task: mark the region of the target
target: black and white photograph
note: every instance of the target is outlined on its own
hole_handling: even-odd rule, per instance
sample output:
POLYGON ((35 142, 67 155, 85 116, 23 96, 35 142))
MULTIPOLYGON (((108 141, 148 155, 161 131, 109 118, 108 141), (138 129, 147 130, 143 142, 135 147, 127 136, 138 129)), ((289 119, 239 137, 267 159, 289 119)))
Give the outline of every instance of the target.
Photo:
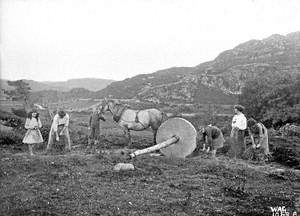
POLYGON ((300 216, 300 0, 80 0, 0 0, 0 216, 300 216))

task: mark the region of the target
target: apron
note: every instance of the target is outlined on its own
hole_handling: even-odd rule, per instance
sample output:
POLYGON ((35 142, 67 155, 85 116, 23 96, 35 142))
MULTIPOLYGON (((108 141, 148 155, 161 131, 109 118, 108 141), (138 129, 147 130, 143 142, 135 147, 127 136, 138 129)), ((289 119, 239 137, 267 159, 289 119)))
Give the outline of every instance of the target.
POLYGON ((232 152, 234 157, 241 158, 246 149, 245 138, 244 140, 245 132, 244 130, 240 130, 235 128, 233 128, 231 132, 231 152, 232 152))

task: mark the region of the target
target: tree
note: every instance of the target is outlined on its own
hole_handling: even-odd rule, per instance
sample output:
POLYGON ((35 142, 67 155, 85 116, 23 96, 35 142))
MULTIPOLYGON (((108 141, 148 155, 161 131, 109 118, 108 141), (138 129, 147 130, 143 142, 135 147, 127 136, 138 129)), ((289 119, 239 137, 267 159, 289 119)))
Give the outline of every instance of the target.
POLYGON ((6 90, 5 93, 11 97, 14 100, 22 101, 25 110, 27 110, 30 106, 30 92, 31 88, 30 88, 28 83, 27 83, 22 80, 19 80, 15 81, 7 81, 8 85, 14 87, 14 89, 12 90, 6 90))
POLYGON ((253 117, 258 120, 263 122, 269 126, 273 126, 277 127, 287 123, 300 123, 300 74, 296 77, 284 74, 277 74, 271 77, 258 77, 250 81, 246 82, 241 94, 239 98, 239 103, 246 107, 246 113, 248 117, 253 117))
POLYGON ((276 125, 281 125, 285 123, 295 123, 300 124, 300 75, 295 79, 282 79, 274 85, 272 89, 266 94, 267 102, 267 106, 268 108, 263 115, 263 120, 272 120, 272 123, 276 125))

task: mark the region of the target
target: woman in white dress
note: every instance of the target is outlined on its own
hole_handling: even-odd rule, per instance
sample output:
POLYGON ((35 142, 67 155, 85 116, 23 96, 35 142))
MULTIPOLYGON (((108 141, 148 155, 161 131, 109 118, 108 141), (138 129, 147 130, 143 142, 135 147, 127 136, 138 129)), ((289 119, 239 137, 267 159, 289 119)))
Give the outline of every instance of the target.
POLYGON ((234 108, 234 112, 235 114, 232 120, 232 128, 230 138, 231 136, 232 141, 231 146, 231 150, 233 154, 234 158, 241 158, 246 149, 245 136, 245 131, 247 128, 247 120, 244 114, 243 113, 245 108, 243 106, 239 105, 235 105, 234 108))
POLYGON ((40 122, 39 114, 36 110, 32 110, 32 111, 28 113, 25 124, 25 129, 27 129, 27 131, 23 139, 23 143, 28 144, 29 153, 32 157, 33 153, 33 145, 38 143, 42 143, 43 142, 43 138, 39 129, 40 128, 42 127, 41 120, 40 122))

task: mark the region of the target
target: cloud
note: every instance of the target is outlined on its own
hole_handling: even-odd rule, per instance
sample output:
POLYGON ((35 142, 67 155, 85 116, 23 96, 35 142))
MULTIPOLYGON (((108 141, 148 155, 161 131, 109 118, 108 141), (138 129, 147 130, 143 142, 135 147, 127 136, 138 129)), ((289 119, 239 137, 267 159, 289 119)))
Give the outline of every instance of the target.
POLYGON ((284 1, 280 0, 268 0, 260 1, 248 0, 210 1, 188 0, 114 0, 110 1, 98 0, 2 0, 2 26, 1 34, 2 44, 2 62, 1 69, 3 77, 11 79, 23 78, 41 80, 61 80, 80 77, 95 77, 113 79, 122 79, 141 73, 147 73, 173 66, 193 66, 216 57, 220 52, 253 38, 261 39, 275 33, 284 34, 299 30, 300 6, 297 0, 284 1))

